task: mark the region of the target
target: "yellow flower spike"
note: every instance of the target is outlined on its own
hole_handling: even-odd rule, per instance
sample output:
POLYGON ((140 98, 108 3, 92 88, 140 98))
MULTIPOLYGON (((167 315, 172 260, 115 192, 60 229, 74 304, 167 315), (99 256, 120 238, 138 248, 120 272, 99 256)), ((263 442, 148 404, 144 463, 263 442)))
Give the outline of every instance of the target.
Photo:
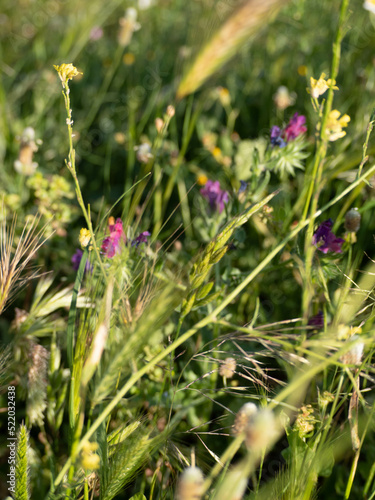
POLYGON ((79 75, 81 75, 84 73, 79 72, 75 66, 74 67, 72 63, 64 63, 59 66, 55 65, 54 66, 55 69, 58 73, 61 81, 64 87, 69 80, 70 80, 79 75))
POLYGON ((332 110, 329 115, 327 120, 325 132, 329 141, 334 141, 345 136, 346 132, 341 129, 347 126, 351 118, 346 114, 340 117, 340 112, 337 110, 332 110))
POLYGON ((84 228, 83 227, 80 231, 79 240, 80 243, 82 248, 84 248, 88 246, 90 242, 91 238, 90 232, 88 229, 84 228))
POLYGON ((307 89, 308 93, 310 93, 312 97, 312 98, 316 99, 321 95, 325 93, 331 86, 332 85, 333 90, 338 90, 338 86, 335 86, 335 81, 330 79, 326 80, 325 79, 326 76, 323 72, 318 80, 317 80, 312 77, 310 79, 310 88, 307 89))

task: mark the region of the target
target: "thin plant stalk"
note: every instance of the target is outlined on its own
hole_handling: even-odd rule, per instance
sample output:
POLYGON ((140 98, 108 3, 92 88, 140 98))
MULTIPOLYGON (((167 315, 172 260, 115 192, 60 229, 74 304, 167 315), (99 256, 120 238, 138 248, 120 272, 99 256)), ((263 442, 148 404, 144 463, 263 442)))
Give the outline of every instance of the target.
POLYGON ((318 146, 313 165, 311 179, 308 191, 304 210, 302 216, 302 223, 306 218, 310 206, 310 220, 306 234, 305 241, 305 269, 302 308, 304 315, 304 320, 306 324, 310 313, 310 306, 313 290, 311 277, 313 256, 314 258, 315 248, 311 243, 313 235, 314 225, 314 220, 313 215, 317 210, 321 186, 321 181, 323 173, 324 161, 327 153, 328 141, 326 134, 326 126, 328 118, 332 108, 334 88, 333 87, 338 74, 341 52, 341 44, 344 33, 344 24, 349 3, 349 0, 342 0, 340 14, 339 23, 336 38, 333 47, 333 54, 331 72, 331 85, 328 92, 328 96, 324 108, 321 124, 320 134, 318 146))
POLYGON ((62 82, 63 90, 62 92, 64 97, 65 107, 67 114, 67 119, 66 121, 68 130, 69 148, 68 161, 64 161, 73 178, 77 199, 86 221, 89 232, 90 232, 91 242, 104 278, 107 282, 107 274, 102 261, 96 241, 92 225, 90 213, 90 206, 86 209, 79 183, 76 171, 75 156, 75 150, 73 144, 73 136, 74 138, 73 129, 72 110, 70 107, 70 95, 69 80, 71 77, 64 77, 56 66, 55 68, 58 72, 62 82))

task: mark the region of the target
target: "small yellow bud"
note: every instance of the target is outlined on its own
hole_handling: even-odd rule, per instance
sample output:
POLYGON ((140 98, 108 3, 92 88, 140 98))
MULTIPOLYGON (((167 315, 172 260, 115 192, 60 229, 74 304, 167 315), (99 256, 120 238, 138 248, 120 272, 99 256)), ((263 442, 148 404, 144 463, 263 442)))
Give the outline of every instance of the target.
POLYGON ((82 248, 84 248, 88 246, 90 242, 91 238, 90 232, 88 229, 84 228, 83 227, 80 231, 79 240, 80 243, 82 248))
POLYGON ((155 119, 155 126, 158 133, 160 133, 162 130, 164 125, 164 121, 159 117, 155 119))
POLYGON ((166 112, 168 117, 171 118, 175 115, 175 109, 173 105, 168 105, 166 112))
POLYGON ((199 174, 197 178, 197 184, 201 186, 203 186, 207 183, 208 179, 208 177, 204 174, 199 174))
POLYGON ((135 57, 133 53, 128 52, 126 53, 125 53, 123 57, 123 61, 125 65, 130 66, 135 63, 135 57))
POLYGON ((230 105, 231 99, 230 94, 228 89, 224 87, 218 87, 217 92, 218 90, 218 95, 220 102, 223 107, 225 107, 230 105))

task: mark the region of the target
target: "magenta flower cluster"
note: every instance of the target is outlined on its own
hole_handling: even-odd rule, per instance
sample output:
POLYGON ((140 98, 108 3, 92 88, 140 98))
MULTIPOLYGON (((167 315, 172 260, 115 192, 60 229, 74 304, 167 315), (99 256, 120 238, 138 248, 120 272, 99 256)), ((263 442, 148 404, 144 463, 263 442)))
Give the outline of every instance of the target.
POLYGON ((338 238, 331 230, 333 223, 332 219, 328 219, 320 224, 313 236, 312 242, 317 248, 317 249, 326 254, 329 252, 340 253, 342 252, 342 245, 344 241, 342 238, 338 238))
POLYGON ((201 195, 209 202, 210 207, 212 211, 217 211, 221 214, 224 208, 224 204, 229 201, 229 197, 228 192, 221 189, 219 181, 214 181, 208 180, 205 185, 200 191, 201 195))
MULTIPOLYGON (((108 258, 112 258, 121 251, 121 245, 126 243, 126 236, 123 229, 123 221, 119 218, 113 224, 109 223, 109 235, 103 241, 101 249, 103 254, 108 258)), ((132 246, 138 247, 140 244, 148 242, 148 238, 151 234, 147 231, 144 231, 137 236, 131 243, 131 247, 132 246)))
POLYGON ((109 229, 110 235, 103 240, 101 249, 104 254, 109 258, 114 258, 115 254, 119 252, 121 243, 126 243, 126 236, 123 229, 123 223, 121 219, 117 218, 114 224, 109 224, 109 229))
POLYGON ((290 120, 288 124, 284 129, 280 129, 279 127, 275 126, 271 127, 270 138, 271 144, 274 146, 285 147, 287 143, 295 139, 307 131, 307 127, 305 126, 306 120, 305 116, 295 113, 293 117, 290 120))

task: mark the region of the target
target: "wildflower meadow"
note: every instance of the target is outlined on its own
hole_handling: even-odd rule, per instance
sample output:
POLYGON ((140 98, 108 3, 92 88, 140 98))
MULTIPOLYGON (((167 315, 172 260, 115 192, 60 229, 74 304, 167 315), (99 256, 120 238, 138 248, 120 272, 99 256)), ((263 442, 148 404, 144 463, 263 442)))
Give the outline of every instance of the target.
POLYGON ((0 498, 22 500, 324 500, 375 499, 375 132, 375 0, 83 0, 3 0, 0 11, 0 427, 0 498))

